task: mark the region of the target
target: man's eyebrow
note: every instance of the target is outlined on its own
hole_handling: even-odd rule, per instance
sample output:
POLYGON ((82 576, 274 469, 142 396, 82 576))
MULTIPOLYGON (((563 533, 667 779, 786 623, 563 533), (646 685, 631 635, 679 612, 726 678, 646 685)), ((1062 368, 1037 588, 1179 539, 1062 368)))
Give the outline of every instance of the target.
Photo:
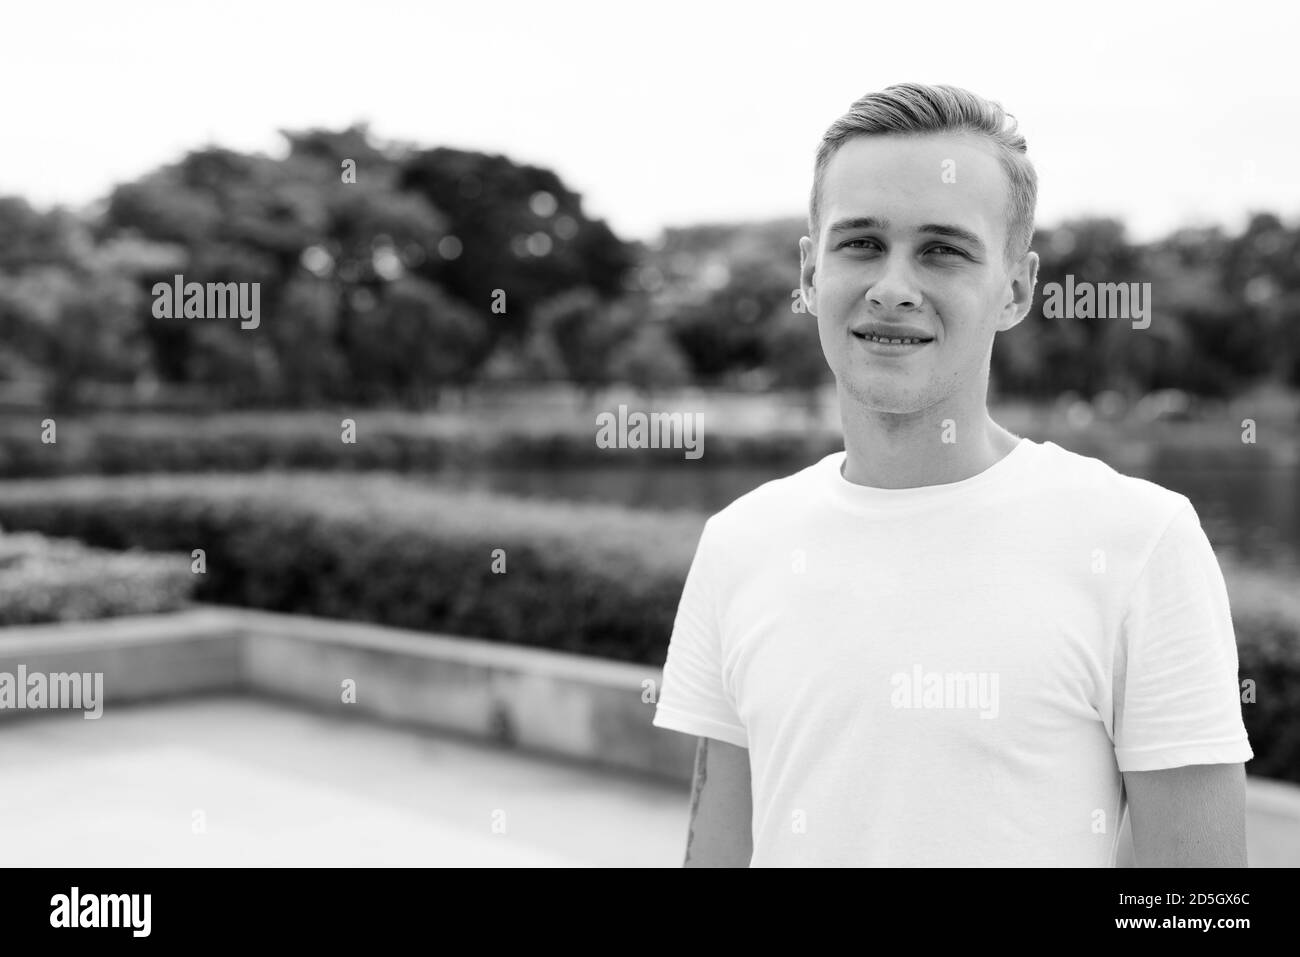
POLYGON ((853 217, 836 221, 829 229, 829 233, 836 233, 859 229, 874 229, 887 230, 889 226, 889 220, 868 216, 866 217, 853 217))

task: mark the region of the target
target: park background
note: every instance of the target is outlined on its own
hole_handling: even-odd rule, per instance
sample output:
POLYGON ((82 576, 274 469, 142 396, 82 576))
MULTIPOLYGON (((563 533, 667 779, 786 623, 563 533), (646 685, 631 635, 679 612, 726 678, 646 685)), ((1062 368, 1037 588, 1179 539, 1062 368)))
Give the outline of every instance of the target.
MULTIPOLYGON (((798 251, 818 134, 860 94, 902 79, 955 82, 1002 101, 1020 120, 1041 178, 1039 288, 1063 280, 1152 283, 1153 321, 1143 330, 1121 320, 1044 318, 1041 305, 994 344, 990 397, 994 419, 1018 434, 1054 442, 1190 496, 1225 570, 1237 633, 1255 778, 1300 783, 1300 202, 1290 168, 1300 96, 1277 30, 1251 28, 1252 54, 1232 54, 1232 82, 1211 84, 1196 68, 1203 54, 1233 49, 1220 28, 1103 8, 1087 30, 1018 26, 1021 41, 1065 43, 1076 58, 1058 69, 993 63, 959 39, 970 13, 941 7, 934 58, 919 64, 881 49, 882 38, 924 29, 916 16, 859 21, 851 5, 813 5, 806 38, 783 39, 780 8, 706 4, 693 26, 672 27, 687 8, 585 19, 579 4, 544 14, 509 4, 469 12, 399 3, 253 14, 240 5, 175 13, 146 3, 106 20, 89 5, 55 5, 12 31, 5 80, 23 93, 0 200, 0 631, 29 636, 89 622, 220 605, 599 657, 657 673, 703 518, 765 481, 792 473, 842 446, 834 397, 812 317, 798 309, 798 251), (701 415, 705 453, 598 447, 595 417, 619 407, 701 415), (261 320, 154 318, 152 286, 179 273, 189 282, 259 282, 261 320), (75 37, 62 53, 32 43, 63 11, 75 37), (1085 81, 1091 63, 1130 63, 1141 75, 1085 81)), ((211 712, 165 712, 218 741, 259 739, 258 721, 227 701, 211 712)), ((47 789, 12 807, 58 829, 78 807, 47 789)), ((31 722, 6 728, 0 745, 43 761, 31 722)), ((132 736, 142 774, 162 774, 165 762, 132 736)), ((192 772, 218 791, 229 778, 199 762, 192 772)), ((298 729, 328 761, 327 730, 298 729)), ((137 709, 129 736, 161 733, 137 709)), ((475 844, 458 860, 499 861, 475 844)), ((291 747, 269 744, 263 772, 291 747)), ((66 724, 64 749, 88 734, 66 724)), ((103 854, 130 853, 126 836, 103 854)))

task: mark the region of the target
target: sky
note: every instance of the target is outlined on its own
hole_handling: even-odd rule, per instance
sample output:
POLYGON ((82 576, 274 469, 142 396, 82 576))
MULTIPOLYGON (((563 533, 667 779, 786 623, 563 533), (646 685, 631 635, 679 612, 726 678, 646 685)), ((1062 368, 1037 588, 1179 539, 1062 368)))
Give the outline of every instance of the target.
POLYGON ((1133 239, 1145 242, 1181 225, 1241 226, 1250 210, 1270 210, 1292 223, 1300 218, 1300 73, 1296 67, 1300 5, 1252 0, 1213 5, 1191 2, 1005 3, 658 0, 654 3, 370 1, 43 2, 7 6, 0 38, 0 82, 7 116, 0 189, 38 204, 79 206, 105 196, 110 188, 206 144, 282 155, 281 128, 342 127, 364 120, 379 138, 503 153, 518 162, 550 167, 582 197, 586 215, 606 219, 623 238, 651 240, 664 226, 806 215, 814 154, 824 129, 863 94, 903 80, 953 83, 1000 102, 1017 117, 1040 177, 1039 226, 1084 214, 1123 218, 1133 239))

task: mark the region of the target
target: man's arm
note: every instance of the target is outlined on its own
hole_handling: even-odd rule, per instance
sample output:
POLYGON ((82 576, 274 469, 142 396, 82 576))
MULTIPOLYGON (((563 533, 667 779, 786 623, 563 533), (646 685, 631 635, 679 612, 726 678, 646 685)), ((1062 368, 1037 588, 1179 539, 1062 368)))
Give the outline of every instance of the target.
POLYGON ((1245 830, 1245 776, 1243 763, 1196 765, 1149 771, 1125 772, 1123 777, 1129 803, 1136 867, 1247 866, 1245 830))
POLYGON ((683 867, 749 867, 752 852, 752 804, 749 753, 747 749, 714 739, 700 736, 695 761, 689 829, 683 867))

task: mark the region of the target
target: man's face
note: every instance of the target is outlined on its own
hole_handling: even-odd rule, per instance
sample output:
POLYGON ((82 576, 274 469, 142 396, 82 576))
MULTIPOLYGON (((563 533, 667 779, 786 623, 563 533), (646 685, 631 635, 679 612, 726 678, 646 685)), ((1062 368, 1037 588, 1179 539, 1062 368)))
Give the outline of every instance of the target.
POLYGON ((920 136, 859 136, 844 143, 827 166, 822 185, 821 235, 816 247, 808 236, 800 240, 802 289, 817 320, 822 347, 841 392, 873 411, 915 413, 943 403, 954 411, 984 408, 988 363, 994 332, 1012 327, 1029 311, 1038 258, 1032 253, 1010 267, 1005 261, 1009 182, 993 152, 978 139, 962 135, 935 134, 920 136), (922 343, 896 345, 870 341, 872 332, 891 338, 920 337, 922 343))

